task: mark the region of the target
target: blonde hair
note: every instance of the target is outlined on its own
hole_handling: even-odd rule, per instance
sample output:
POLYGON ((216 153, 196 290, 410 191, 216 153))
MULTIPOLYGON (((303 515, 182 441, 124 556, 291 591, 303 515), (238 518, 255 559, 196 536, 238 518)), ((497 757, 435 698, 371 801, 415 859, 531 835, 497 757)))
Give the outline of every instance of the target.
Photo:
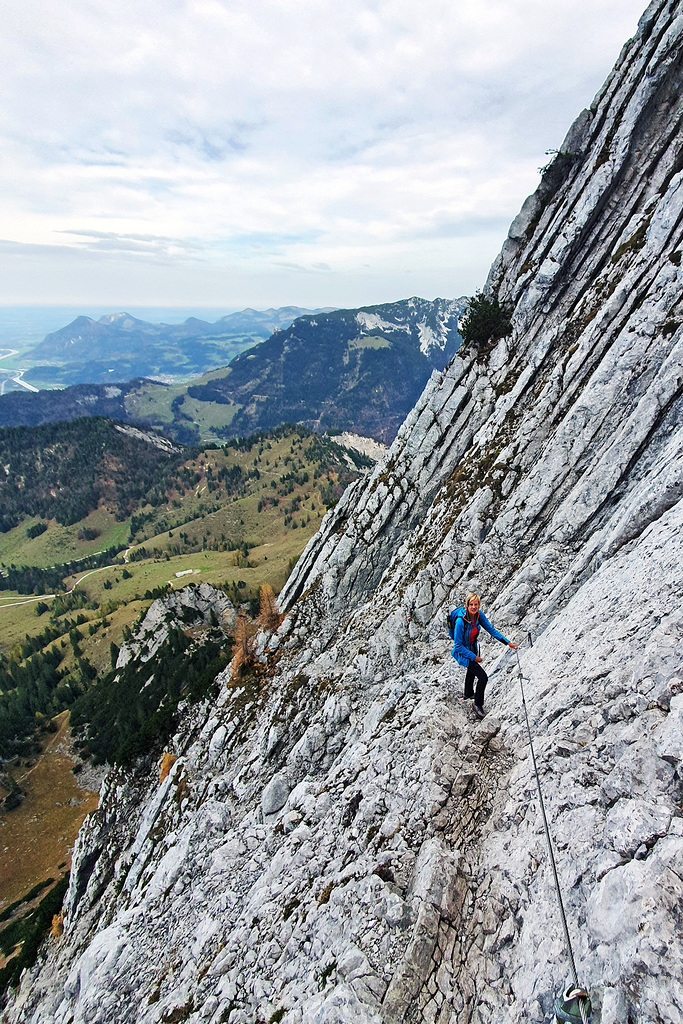
POLYGON ((475 599, 479 602, 479 606, 481 606, 480 596, 474 592, 469 592, 466 598, 465 607, 465 617, 469 616, 469 604, 471 600, 475 599))

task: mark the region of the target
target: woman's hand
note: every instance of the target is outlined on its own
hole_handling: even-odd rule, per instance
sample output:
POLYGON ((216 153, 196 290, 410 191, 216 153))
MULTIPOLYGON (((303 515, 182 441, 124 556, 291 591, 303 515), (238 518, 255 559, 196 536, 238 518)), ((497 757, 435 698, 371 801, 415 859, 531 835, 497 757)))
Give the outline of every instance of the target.
POLYGON ((482 662, 482 658, 479 656, 478 656, 474 658, 475 663, 480 663, 482 662))
POLYGON ((513 642, 509 641, 507 646, 512 649, 514 650, 518 650, 518 645, 513 642))

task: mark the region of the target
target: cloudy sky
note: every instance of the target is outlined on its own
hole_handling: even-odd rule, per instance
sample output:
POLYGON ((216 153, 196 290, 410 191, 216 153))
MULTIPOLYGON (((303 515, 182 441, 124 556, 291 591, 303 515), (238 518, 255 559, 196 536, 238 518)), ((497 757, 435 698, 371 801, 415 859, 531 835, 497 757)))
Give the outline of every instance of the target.
POLYGON ((237 308, 288 304, 352 306, 418 295, 455 297, 479 288, 523 200, 536 187, 547 150, 559 147, 570 124, 603 83, 626 40, 635 33, 644 0, 321 0, 3 0, 0 46, 0 304, 100 304, 109 309, 148 305, 183 305, 237 308))

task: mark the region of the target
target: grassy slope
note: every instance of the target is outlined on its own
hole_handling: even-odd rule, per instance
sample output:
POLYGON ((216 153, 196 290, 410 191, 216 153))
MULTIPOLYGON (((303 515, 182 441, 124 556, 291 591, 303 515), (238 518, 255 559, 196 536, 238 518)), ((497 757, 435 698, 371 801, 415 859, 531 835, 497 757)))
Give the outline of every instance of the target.
MULTIPOLYGON (((132 419, 143 422, 171 425, 174 421, 174 413, 171 403, 178 397, 185 396, 179 412, 185 417, 189 417, 199 430, 199 437, 202 442, 220 442, 226 436, 215 431, 229 428, 234 417, 241 407, 237 405, 223 405, 212 402, 202 402, 187 396, 188 383, 178 383, 167 386, 149 382, 130 392, 125 399, 126 410, 132 419)), ((222 379, 226 374, 226 368, 222 367, 192 379, 191 384, 196 386, 206 384, 217 377, 222 379)))
POLYGON ((78 830, 87 813, 97 806, 97 794, 79 789, 72 770, 74 761, 64 752, 68 729, 68 712, 58 717, 59 732, 48 735, 42 757, 30 767, 19 765, 14 767, 13 774, 28 796, 20 806, 0 819, 0 910, 17 900, 37 883, 49 877, 57 878, 70 866, 71 850, 78 830))
POLYGON ((27 528, 41 521, 38 517, 32 517, 6 533, 0 533, 0 565, 14 564, 44 566, 63 563, 74 559, 105 550, 112 546, 126 543, 129 531, 129 521, 117 522, 111 512, 100 507, 78 523, 67 527, 52 521, 48 531, 30 540, 26 535, 27 528), (78 532, 85 527, 98 532, 98 536, 92 541, 78 540, 78 532))

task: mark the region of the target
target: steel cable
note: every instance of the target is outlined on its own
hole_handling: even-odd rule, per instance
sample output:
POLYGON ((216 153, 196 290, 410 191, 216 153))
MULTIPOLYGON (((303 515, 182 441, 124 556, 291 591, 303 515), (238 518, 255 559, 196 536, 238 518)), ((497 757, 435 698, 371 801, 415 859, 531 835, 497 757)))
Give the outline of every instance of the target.
MULTIPOLYGON (((576 988, 580 989, 573 950, 568 927, 557 869, 538 771, 533 744, 529 719, 522 681, 530 682, 529 678, 523 676, 518 649, 517 651, 517 662, 522 702, 525 717, 532 763, 535 776, 540 806, 559 907, 571 969, 572 975, 576 988)), ((588 1024, 588 1020, 583 999, 579 997, 579 1006, 583 1024, 588 1024)), ((529 647, 532 646, 531 634, 528 634, 529 647)))

